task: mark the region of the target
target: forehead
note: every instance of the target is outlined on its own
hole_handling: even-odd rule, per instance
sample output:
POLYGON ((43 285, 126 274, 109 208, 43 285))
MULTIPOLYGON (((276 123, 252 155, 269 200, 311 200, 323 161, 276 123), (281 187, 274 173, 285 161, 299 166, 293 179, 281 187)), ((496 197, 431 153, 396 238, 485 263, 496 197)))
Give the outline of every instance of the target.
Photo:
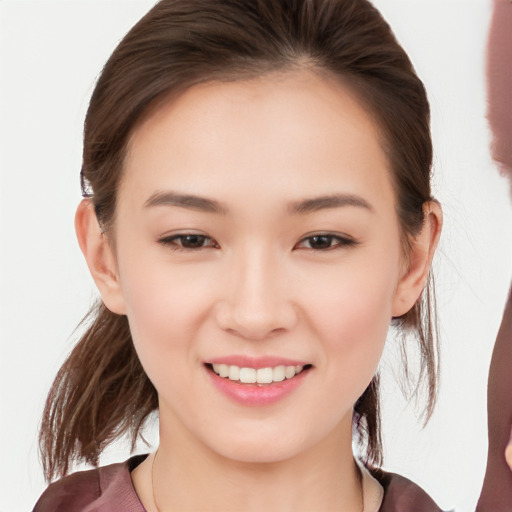
POLYGON ((330 193, 342 187, 344 193, 359 193, 364 189, 371 196, 393 203, 387 159, 382 149, 376 124, 362 103, 338 80, 309 71, 296 71, 263 76, 257 79, 228 82, 211 82, 194 86, 158 105, 133 132, 130 138, 121 189, 129 187, 143 202, 156 188, 185 189, 229 199, 248 193, 252 196, 261 192, 268 199, 285 191, 290 197, 330 193))

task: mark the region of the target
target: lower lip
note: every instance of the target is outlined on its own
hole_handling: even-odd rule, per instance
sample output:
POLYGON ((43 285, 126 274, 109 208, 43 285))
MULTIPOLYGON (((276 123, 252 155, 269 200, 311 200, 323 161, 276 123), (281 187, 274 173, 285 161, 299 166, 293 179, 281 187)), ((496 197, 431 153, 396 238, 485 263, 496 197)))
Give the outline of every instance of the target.
POLYGON ((298 387, 304 380, 311 369, 309 368, 302 371, 291 379, 287 379, 281 382, 270 384, 261 385, 253 384, 245 384, 225 378, 221 377, 207 367, 208 375, 217 389, 230 398, 241 404, 249 406, 261 406, 273 404, 279 401, 288 395, 298 387))

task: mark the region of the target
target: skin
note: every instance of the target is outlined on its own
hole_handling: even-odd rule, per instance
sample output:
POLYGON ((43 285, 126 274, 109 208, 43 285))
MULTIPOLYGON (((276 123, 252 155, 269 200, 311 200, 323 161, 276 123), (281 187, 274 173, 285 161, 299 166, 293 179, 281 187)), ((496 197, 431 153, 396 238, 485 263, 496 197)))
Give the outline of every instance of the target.
MULTIPOLYGON (((106 306, 114 312, 127 315, 138 355, 159 396, 160 446, 154 466, 155 493, 160 510, 239 510, 242 502, 245 510, 361 510, 360 483, 351 448, 353 405, 373 377, 383 349, 391 317, 407 313, 421 294, 443 222, 437 202, 425 204, 425 223, 407 256, 403 252, 390 172, 374 122, 350 91, 337 81, 304 69, 241 82, 199 84, 159 106, 132 134, 119 194, 113 234, 101 234, 89 200, 81 202, 76 219, 78 239, 106 306), (232 355, 273 356, 297 359, 313 365, 299 387, 275 404, 254 407, 236 403, 213 387, 205 361, 232 355), (216 213, 185 205, 162 204, 147 206, 156 193, 169 192, 210 198, 222 206, 216 213), (294 210, 301 201, 336 194, 349 195, 367 206, 345 204, 298 212, 294 210), (171 237, 189 233, 204 235, 204 247, 183 249, 183 240, 171 237), (331 234, 324 249, 312 244, 312 235, 331 234)), ((132 473, 135 489, 148 512, 156 511, 151 485, 152 455, 132 473)))

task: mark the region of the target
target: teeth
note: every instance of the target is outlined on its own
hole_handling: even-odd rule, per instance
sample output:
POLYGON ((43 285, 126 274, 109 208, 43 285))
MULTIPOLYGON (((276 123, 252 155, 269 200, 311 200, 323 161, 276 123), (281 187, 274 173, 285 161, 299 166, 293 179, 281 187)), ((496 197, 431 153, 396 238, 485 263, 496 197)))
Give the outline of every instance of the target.
POLYGON ((285 366, 278 366, 273 369, 273 376, 272 378, 274 382, 280 382, 284 380, 285 380, 285 366))
POLYGON ((258 369, 256 373, 256 379, 259 384, 267 384, 272 383, 273 379, 273 372, 272 368, 261 368, 263 369, 258 369))
MULTIPOLYGON (((247 368, 243 367, 245 368, 240 368, 239 373, 239 378, 240 382, 245 383, 255 383, 256 381, 256 370, 252 368, 247 368)), ((231 371, 230 373, 230 379, 233 380, 235 379, 231 379, 231 371)))
POLYGON ((296 369, 295 366, 288 366, 286 367, 285 368, 285 375, 286 379, 289 379, 294 377, 296 373, 296 369))
POLYGON ((236 366, 230 366, 229 369, 228 377, 229 379, 234 381, 238 381, 240 377, 240 368, 236 366))
POLYGON ((253 383, 264 384, 270 384, 273 382, 280 382, 286 379, 290 379, 302 371, 304 367, 300 365, 294 366, 286 366, 282 365, 274 367, 269 367, 257 369, 246 367, 239 367, 234 365, 218 364, 213 364, 212 366, 215 373, 224 378, 228 378, 233 381, 237 381, 249 384, 253 383))

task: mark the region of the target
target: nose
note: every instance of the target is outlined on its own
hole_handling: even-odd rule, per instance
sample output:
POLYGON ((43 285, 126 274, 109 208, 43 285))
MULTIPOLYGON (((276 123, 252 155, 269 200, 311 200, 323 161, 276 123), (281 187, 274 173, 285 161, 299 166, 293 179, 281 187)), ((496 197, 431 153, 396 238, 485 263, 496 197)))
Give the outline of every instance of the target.
POLYGON ((217 305, 217 322, 221 328, 231 333, 248 340, 262 340, 278 333, 289 331, 294 328, 298 320, 298 313, 289 291, 290 283, 282 263, 278 263, 277 258, 272 258, 261 249, 256 251, 246 251, 230 261, 229 278, 225 284, 222 298, 217 305))

